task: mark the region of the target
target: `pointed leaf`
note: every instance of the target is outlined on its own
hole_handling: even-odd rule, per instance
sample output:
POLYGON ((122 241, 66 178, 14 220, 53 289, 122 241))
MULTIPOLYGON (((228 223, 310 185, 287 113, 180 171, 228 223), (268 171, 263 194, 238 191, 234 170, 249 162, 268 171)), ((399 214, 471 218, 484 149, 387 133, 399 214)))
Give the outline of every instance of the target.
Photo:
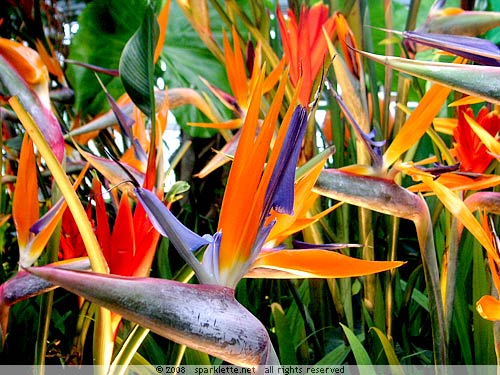
POLYGON ((154 108, 154 84, 153 80, 154 68, 154 52, 158 41, 159 27, 153 10, 151 6, 147 6, 145 12, 143 21, 140 27, 127 43, 124 49, 120 60, 119 69, 122 83, 133 102, 149 117, 152 116, 154 108))
POLYGON ((340 324, 345 334, 350 345, 356 361, 356 366, 363 366, 363 368, 367 374, 376 374, 375 368, 372 366, 372 362, 366 350, 359 339, 350 328, 346 326, 341 323, 340 324))
POLYGON ((287 365, 296 365, 298 364, 295 352, 295 347, 293 341, 289 339, 292 337, 292 333, 290 331, 290 325, 284 312, 282 306, 278 303, 271 303, 271 310, 272 314, 275 324, 275 328, 279 346, 279 353, 281 362, 287 365))
POLYGON ((148 278, 131 278, 83 272, 40 268, 29 268, 30 272, 60 286, 116 313, 154 332, 179 343, 207 353, 239 366, 249 366, 267 364, 270 356, 271 343, 265 327, 252 315, 234 299, 234 291, 228 288, 211 285, 198 285, 186 284, 168 280, 148 278))

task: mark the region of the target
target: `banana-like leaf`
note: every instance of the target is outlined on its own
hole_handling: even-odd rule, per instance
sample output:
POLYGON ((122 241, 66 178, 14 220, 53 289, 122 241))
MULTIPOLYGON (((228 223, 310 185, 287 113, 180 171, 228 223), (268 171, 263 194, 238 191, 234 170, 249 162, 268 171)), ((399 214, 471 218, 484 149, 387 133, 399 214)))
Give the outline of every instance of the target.
POLYGON ((154 82, 153 78, 154 70, 154 55, 159 33, 159 26, 151 6, 147 6, 145 12, 143 22, 137 31, 128 42, 125 47, 120 60, 119 68, 122 84, 132 100, 148 117, 152 116, 154 109, 154 82))
POLYGON ((402 72, 424 79, 440 83, 457 91, 470 95, 483 98, 485 100, 496 104, 500 104, 500 92, 498 88, 500 84, 500 67, 470 65, 436 62, 420 61, 388 56, 382 56, 364 52, 359 52, 367 57, 382 64, 402 72))
POLYGON ((266 329, 253 315, 234 299, 234 290, 219 286, 186 284, 170 280, 147 278, 132 278, 78 271, 35 267, 27 270, 35 275, 60 286, 149 329, 154 332, 179 343, 204 352, 239 366, 251 366, 269 364, 276 364, 274 351, 266 329))

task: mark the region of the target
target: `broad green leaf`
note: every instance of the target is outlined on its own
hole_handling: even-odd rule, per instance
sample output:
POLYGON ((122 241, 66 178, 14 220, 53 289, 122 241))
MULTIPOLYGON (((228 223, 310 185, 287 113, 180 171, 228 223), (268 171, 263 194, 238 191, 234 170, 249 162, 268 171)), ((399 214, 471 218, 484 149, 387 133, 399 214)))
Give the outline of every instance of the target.
MULTIPOLYGON (((176 2, 172 2, 171 7, 166 42, 160 59, 165 68, 161 77, 169 88, 190 87, 210 93, 200 78, 201 77, 214 84, 220 89, 226 92, 230 92, 225 67, 217 60, 203 43, 196 32, 186 19, 176 2)), ((217 130, 189 126, 185 125, 190 122, 207 122, 206 118, 198 111, 193 108, 186 107, 176 109, 172 111, 177 121, 190 136, 197 137, 209 137, 215 134, 217 130)), ((209 9, 210 23, 215 38, 221 46, 223 22, 215 11, 211 8, 209 9)), ((218 100, 214 99, 219 112, 224 113, 224 119, 229 119, 231 114, 218 100)))
POLYGON ((500 92, 498 88, 500 84, 500 67, 483 66, 449 63, 421 61, 407 59, 395 57, 381 56, 364 52, 360 52, 365 56, 389 67, 417 77, 439 83, 462 93, 479 97, 496 104, 500 104, 500 92))
MULTIPOLYGON (((148 0, 132 0, 124 2, 120 0, 97 0, 89 3, 82 12, 78 20, 79 29, 71 43, 69 59, 112 69, 118 69, 120 57, 124 46, 142 22, 148 0)), ((67 70, 67 76, 75 93, 75 109, 84 113, 96 114, 102 111, 107 105, 105 95, 91 70, 70 64, 67 70)), ((125 91, 119 78, 101 75, 101 79, 115 99, 125 91)))
POLYGON ((271 303, 271 309, 272 313, 275 324, 276 334, 278 339, 279 349, 280 362, 285 365, 294 365, 298 364, 296 356, 295 351, 293 340, 291 340, 292 335, 290 330, 290 326, 282 307, 279 303, 271 303))
POLYGON ((363 370, 365 370, 364 374, 376 374, 375 368, 373 367, 372 362, 366 350, 358 337, 354 333, 354 332, 340 322, 340 324, 347 338, 356 361, 356 366, 364 366, 363 370))
POLYGON ((148 6, 145 11, 143 22, 139 28, 127 43, 120 58, 119 69, 121 81, 125 89, 136 106, 140 108, 142 112, 151 117, 154 112, 155 103, 154 92, 154 53, 158 39, 159 33, 159 26, 152 7, 148 6))

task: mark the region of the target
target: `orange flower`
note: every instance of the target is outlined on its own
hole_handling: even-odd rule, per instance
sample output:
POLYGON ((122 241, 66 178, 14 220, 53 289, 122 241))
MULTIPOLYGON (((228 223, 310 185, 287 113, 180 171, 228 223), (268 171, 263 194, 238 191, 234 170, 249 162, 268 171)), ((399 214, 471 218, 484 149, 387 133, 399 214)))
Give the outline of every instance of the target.
POLYGON ((323 27, 328 35, 332 39, 335 29, 334 17, 328 17, 329 10, 328 6, 318 3, 309 8, 303 6, 298 21, 296 16, 290 8, 288 11, 288 21, 287 23, 279 7, 277 10, 277 15, 282 39, 285 58, 290 65, 291 82, 296 87, 301 76, 303 81, 299 96, 299 100, 302 105, 307 107, 309 103, 314 82, 315 79, 323 65, 325 59, 328 52, 326 40, 323 33, 323 27))
MULTIPOLYGON (((467 122, 464 115, 474 118, 472 109, 469 106, 459 109, 458 124, 453 133, 454 138, 456 143, 455 148, 457 157, 461 164, 460 170, 466 172, 483 173, 494 158, 493 156, 488 153, 486 147, 467 122)), ((494 137, 500 129, 500 114, 496 111, 490 111, 484 106, 477 114, 476 122, 490 134, 494 137)))

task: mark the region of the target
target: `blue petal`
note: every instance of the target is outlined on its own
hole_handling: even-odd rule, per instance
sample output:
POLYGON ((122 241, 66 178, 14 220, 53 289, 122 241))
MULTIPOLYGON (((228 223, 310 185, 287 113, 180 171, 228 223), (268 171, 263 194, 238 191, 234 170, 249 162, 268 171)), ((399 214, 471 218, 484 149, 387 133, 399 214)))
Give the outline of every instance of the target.
POLYGON ((30 232, 36 235, 44 229, 54 218, 58 213, 58 212, 65 201, 64 198, 60 198, 53 207, 49 210, 39 219, 30 227, 30 232))
POLYGON ((178 251, 187 250, 192 252, 209 243, 207 239, 200 236, 183 225, 170 211, 155 194, 148 190, 139 187, 134 190, 139 200, 142 204, 147 213, 152 224, 157 231, 164 236, 169 238, 178 251))
POLYGON ((214 234, 213 239, 207 247, 204 254, 203 259, 203 266, 208 272, 212 274, 217 282, 219 282, 219 263, 220 245, 222 234, 220 231, 214 234))
POLYGON ((265 199, 265 209, 262 215, 267 215, 270 209, 274 208, 277 212, 287 214, 293 214, 294 196, 295 171, 307 125, 307 111, 303 106, 298 105, 293 115, 283 144, 278 159, 277 163, 270 180, 265 199))
POLYGON ((214 275, 206 271, 192 252, 210 243, 211 237, 202 237, 193 232, 182 224, 170 211, 156 195, 150 191, 139 187, 133 190, 143 206, 152 224, 157 231, 164 236, 168 237, 180 255, 193 270, 201 283, 210 284, 215 284, 214 275))

